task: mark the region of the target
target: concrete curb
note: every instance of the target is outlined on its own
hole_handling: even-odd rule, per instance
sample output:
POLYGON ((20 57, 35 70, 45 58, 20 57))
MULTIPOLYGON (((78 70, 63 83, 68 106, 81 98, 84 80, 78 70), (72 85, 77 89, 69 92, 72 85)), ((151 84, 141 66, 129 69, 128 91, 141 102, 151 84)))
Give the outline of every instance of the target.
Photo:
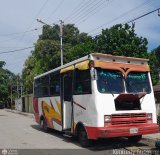
POLYGON ((14 113, 18 114, 32 118, 34 118, 34 114, 30 113, 22 112, 16 110, 6 109, 5 110, 5 111, 14 113))

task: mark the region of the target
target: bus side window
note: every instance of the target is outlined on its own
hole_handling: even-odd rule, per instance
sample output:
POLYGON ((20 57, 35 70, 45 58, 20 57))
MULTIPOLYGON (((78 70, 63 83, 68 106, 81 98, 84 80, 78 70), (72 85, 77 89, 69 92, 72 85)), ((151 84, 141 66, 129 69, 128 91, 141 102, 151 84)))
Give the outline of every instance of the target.
POLYGON ((50 76, 50 96, 60 96, 60 74, 58 73, 51 73, 50 76))
POLYGON ((89 69, 85 70, 80 70, 76 69, 75 72, 75 80, 74 89, 74 93, 75 95, 86 94, 91 94, 91 80, 90 71, 89 69))
POLYGON ((40 88, 41 83, 40 82, 40 77, 38 80, 37 78, 34 82, 34 97, 40 97, 40 91, 41 93, 40 88))
POLYGON ((47 97, 49 96, 49 75, 47 75, 41 78, 41 86, 42 96, 47 97))

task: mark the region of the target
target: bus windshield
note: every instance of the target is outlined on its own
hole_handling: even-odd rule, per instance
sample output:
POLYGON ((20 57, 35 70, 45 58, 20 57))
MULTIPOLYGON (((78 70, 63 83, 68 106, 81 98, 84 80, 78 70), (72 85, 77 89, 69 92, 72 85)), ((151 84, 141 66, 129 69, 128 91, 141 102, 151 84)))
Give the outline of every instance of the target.
POLYGON ((98 91, 101 93, 103 93, 118 94, 124 92, 124 87, 123 76, 121 72, 119 71, 113 70, 109 70, 98 68, 97 69, 97 78, 98 76, 97 83, 98 91))
POLYGON ((149 80, 148 75, 148 73, 136 72, 130 72, 126 78, 126 89, 128 93, 134 93, 143 92, 150 93, 151 89, 149 80))

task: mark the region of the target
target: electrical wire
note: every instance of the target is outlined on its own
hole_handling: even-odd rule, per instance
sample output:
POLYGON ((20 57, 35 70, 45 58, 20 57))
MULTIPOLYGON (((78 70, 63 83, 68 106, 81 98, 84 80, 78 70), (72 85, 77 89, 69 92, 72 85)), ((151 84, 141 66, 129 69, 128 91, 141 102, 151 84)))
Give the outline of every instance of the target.
POLYGON ((28 32, 36 31, 43 28, 44 27, 41 27, 37 28, 26 31, 19 32, 7 34, 0 34, 0 37, 4 37, 13 35, 17 35, 25 33, 30 33, 28 32))
POLYGON ((92 34, 90 33, 93 32, 101 28, 102 28, 102 27, 114 22, 115 21, 122 18, 123 17, 127 16, 128 14, 138 9, 143 6, 148 4, 149 3, 153 1, 151 0, 149 1, 147 0, 146 1, 135 7, 134 8, 123 13, 119 16, 101 25, 95 28, 88 32, 88 34, 92 34))
MULTIPOLYGON (((37 19, 39 15, 43 10, 47 4, 49 0, 46 0, 40 8, 36 15, 31 22, 27 29, 31 29, 30 28, 35 20, 37 19)), ((24 33, 21 39, 22 40, 25 36, 26 33, 24 33)))
POLYGON ((57 6, 46 19, 48 20, 49 19, 55 14, 62 4, 63 4, 64 0, 61 0, 60 3, 59 2, 57 6))
POLYGON ((0 53, 1 54, 13 53, 14 52, 23 51, 27 49, 30 49, 36 46, 29 46, 31 47, 27 47, 19 49, 9 51, 1 52, 0 53))
POLYGON ((74 12, 72 12, 71 16, 70 16, 67 18, 63 20, 67 20, 68 18, 68 21, 71 21, 76 18, 77 15, 78 17, 79 13, 80 15, 82 11, 83 13, 83 9, 84 10, 90 5, 94 4, 96 1, 97 0, 91 0, 93 1, 89 0, 88 1, 79 7, 79 9, 78 9, 74 12))
MULTIPOLYGON (((80 21, 76 24, 79 25, 84 22, 89 18, 91 17, 98 12, 102 11, 106 6, 107 5, 102 5, 105 3, 102 3, 102 4, 98 6, 98 7, 93 10, 92 10, 86 15, 81 19, 79 19, 83 21, 80 21), (97 8, 98 10, 96 10, 97 8), (101 6, 102 6, 102 7, 101 8, 101 6), (100 9, 98 9, 98 8, 99 8, 100 9), (92 14, 92 12, 93 12, 93 13, 92 14)), ((113 0, 111 1, 110 2, 110 3, 114 1, 113 0)), ((110 0, 108 0, 108 1, 109 1, 110 0)))
POLYGON ((80 16, 83 16, 87 13, 89 13, 87 12, 91 10, 89 9, 93 10, 91 9, 95 7, 93 6, 95 6, 102 2, 103 0, 102 1, 100 0, 98 2, 94 1, 90 4, 84 7, 79 14, 72 19, 73 24, 75 20, 76 21, 80 18, 82 17, 80 16))
POLYGON ((106 0, 102 1, 104 0, 100 1, 102 0, 99 1, 91 6, 86 10, 80 14, 80 15, 76 17, 76 19, 71 22, 75 23, 76 23, 76 22, 81 20, 90 14, 94 11, 105 3, 106 3, 106 0))
MULTIPOLYGON (((123 25, 127 24, 132 23, 137 20, 142 18, 146 16, 159 10, 160 10, 160 8, 156 8, 158 9, 153 10, 142 15, 131 20, 123 24, 123 25)), ((95 37, 99 34, 101 34, 99 33, 101 32, 97 33, 92 37, 95 37)))
MULTIPOLYGON (((66 18, 65 17, 63 21, 69 20, 72 16, 74 16, 77 11, 86 3, 85 0, 81 0, 79 4, 78 2, 78 6, 77 4, 76 6, 66 18)), ((89 1, 88 0, 88 2, 89 2, 89 1)))
POLYGON ((9 41, 17 39, 22 37, 24 33, 30 33, 38 30, 42 28, 43 27, 39 28, 38 28, 27 31, 17 33, 7 34, 3 36, 5 36, 18 35, 18 36, 11 38, 3 40, 0 40, 0 43, 9 41), (19 35, 20 35, 20 36, 19 37, 19 35))
POLYGON ((142 18, 146 16, 159 10, 160 10, 160 8, 158 8, 154 10, 144 14, 131 20, 127 22, 128 24, 142 18))

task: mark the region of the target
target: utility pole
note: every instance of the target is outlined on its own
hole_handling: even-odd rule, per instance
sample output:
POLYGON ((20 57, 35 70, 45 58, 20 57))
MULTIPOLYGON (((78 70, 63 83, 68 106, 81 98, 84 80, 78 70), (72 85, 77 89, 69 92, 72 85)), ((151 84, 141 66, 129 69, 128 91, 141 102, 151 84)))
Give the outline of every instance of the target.
MULTIPOLYGON (((64 23, 61 19, 60 21, 60 45, 61 59, 61 66, 63 66, 63 25, 64 23)), ((48 26, 52 27, 52 26, 46 23, 39 19, 37 19, 37 22, 39 22, 44 25, 48 25, 48 26)))
POLYGON ((21 81, 21 99, 23 95, 23 86, 21 81))
POLYGON ((19 75, 18 73, 17 80, 17 98, 19 98, 19 75))
POLYGON ((12 110, 12 104, 13 100, 12 95, 12 82, 11 85, 11 106, 10 104, 12 110))
POLYGON ((60 21, 60 39, 61 47, 60 45, 61 53, 61 66, 63 66, 63 23, 64 23, 61 19, 60 21))

